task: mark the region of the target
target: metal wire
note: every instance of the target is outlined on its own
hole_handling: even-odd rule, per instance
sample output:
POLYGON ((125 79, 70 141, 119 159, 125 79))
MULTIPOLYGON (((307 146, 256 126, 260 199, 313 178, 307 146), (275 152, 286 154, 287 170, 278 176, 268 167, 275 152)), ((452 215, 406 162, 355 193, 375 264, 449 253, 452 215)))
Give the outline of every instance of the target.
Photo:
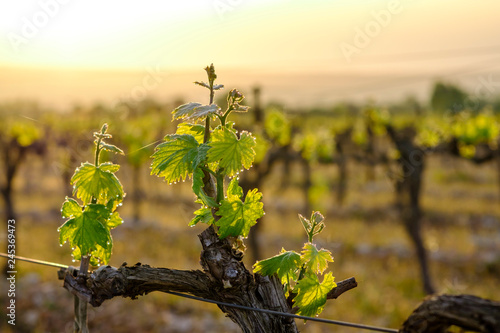
POLYGON ((54 267, 61 268, 66 268, 66 270, 69 266, 61 264, 50 262, 28 258, 23 257, 19 256, 14 256, 3 253, 0 253, 0 257, 11 258, 13 258, 17 260, 24 261, 36 264, 54 267))
MULTIPOLYGON (((347 322, 313 317, 304 316, 272 310, 262 309, 229 303, 212 300, 199 297, 171 291, 163 291, 166 293, 181 297, 218 305, 246 310, 270 314, 285 317, 304 320, 349 327, 373 331, 393 333, 400 332, 396 329, 394 329, 354 323, 347 322)), ((4 253, 0 253, 0 257, 4 257, 9 258, 13 257, 14 259, 47 266, 68 269, 67 265, 50 262, 28 258, 17 256, 10 256, 4 253)))

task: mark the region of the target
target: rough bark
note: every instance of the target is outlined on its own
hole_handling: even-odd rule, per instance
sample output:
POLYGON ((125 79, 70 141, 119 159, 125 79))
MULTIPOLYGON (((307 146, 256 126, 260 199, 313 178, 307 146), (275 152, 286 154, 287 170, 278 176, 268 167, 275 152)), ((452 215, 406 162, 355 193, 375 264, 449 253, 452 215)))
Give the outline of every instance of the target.
POLYGON ((410 316, 405 322, 400 330, 401 333, 442 333, 447 332, 448 328, 452 326, 456 326, 469 331, 489 333, 500 332, 500 302, 495 302, 468 295, 450 296, 452 295, 441 295, 432 297, 423 302, 410 316))
MULTIPOLYGON (((211 227, 198 236, 204 241, 204 248, 201 261, 206 270, 179 270, 152 267, 138 263, 133 266, 129 266, 125 263, 120 267, 103 266, 89 276, 85 283, 78 282, 78 270, 73 268, 59 270, 59 278, 64 280, 64 287, 84 301, 94 306, 99 306, 106 300, 119 296, 135 299, 139 296, 155 291, 166 292, 173 291, 186 293, 207 299, 284 312, 292 312, 291 305, 284 296, 283 289, 277 277, 266 277, 250 274, 239 260, 234 257, 234 251, 226 241, 220 241, 211 227)), ((240 326, 243 332, 298 332, 295 322, 291 319, 268 314, 220 306, 221 310, 240 326)), ((328 293, 328 299, 335 299, 343 293, 357 286, 355 279, 351 278, 340 282, 328 293)))

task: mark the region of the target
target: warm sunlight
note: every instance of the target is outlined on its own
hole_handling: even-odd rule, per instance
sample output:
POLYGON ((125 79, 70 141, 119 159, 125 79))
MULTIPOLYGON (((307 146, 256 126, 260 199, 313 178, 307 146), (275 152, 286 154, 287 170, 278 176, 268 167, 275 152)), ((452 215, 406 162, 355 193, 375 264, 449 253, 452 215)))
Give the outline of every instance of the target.
POLYGON ((375 331, 393 333, 500 331, 500 0, 6 0, 0 2, 0 266, 2 272, 0 332, 236 333, 241 332, 302 333, 375 331))
MULTIPOLYGON (((16 70, 24 71, 30 81, 10 80, 4 75, 6 88, 0 91, 0 97, 33 95, 44 99, 51 94, 45 89, 65 89, 73 85, 72 92, 53 97, 60 100, 75 95, 75 82, 66 82, 61 78, 78 74, 56 75, 58 81, 27 91, 26 86, 36 87, 33 82, 40 82, 38 70, 49 70, 53 73, 63 70, 92 70, 135 71, 139 77, 150 68, 160 68, 165 71, 196 70, 210 61, 221 65, 221 74, 231 70, 236 83, 245 70, 248 78, 260 71, 273 76, 266 79, 269 85, 283 91, 288 101, 307 103, 313 98, 333 100, 341 96, 370 97, 373 85, 365 82, 380 82, 377 76, 384 76, 389 85, 398 80, 411 81, 407 88, 398 84, 399 93, 422 95, 424 86, 437 76, 460 77, 468 82, 471 74, 491 69, 497 64, 499 22, 495 14, 500 12, 500 2, 432 1, 375 0, 371 1, 304 1, 224 0, 176 2, 95 1, 39 0, 0 4, 0 41, 1 65, 7 75, 16 70), (324 82, 315 91, 289 94, 285 83, 292 83, 283 74, 310 75, 293 79, 310 81, 312 74, 324 82)), ((98 87, 93 83, 82 99, 93 97, 106 99, 123 91, 117 86, 98 87)), ((137 79, 124 80, 105 74, 113 82, 132 82, 137 79)), ((168 93, 177 95, 175 84, 168 93)))

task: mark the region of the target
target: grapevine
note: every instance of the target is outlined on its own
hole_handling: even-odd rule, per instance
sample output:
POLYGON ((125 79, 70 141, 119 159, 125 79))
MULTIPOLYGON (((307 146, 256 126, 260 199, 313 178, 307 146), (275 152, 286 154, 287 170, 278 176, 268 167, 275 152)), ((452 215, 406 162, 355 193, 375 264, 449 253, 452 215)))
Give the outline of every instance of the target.
MULTIPOLYGON (((201 222, 215 226, 220 239, 231 237, 238 239, 237 245, 248 236, 250 229, 264 213, 261 193, 256 189, 251 189, 245 195, 238 183, 238 174, 243 170, 251 167, 256 155, 256 138, 247 131, 238 132, 228 117, 233 112, 246 112, 249 108, 240 104, 245 97, 236 89, 231 90, 227 97, 227 109, 223 110, 213 102, 215 91, 223 89, 223 85, 214 83, 217 76, 213 65, 205 67, 208 77, 208 82, 194 82, 210 91, 210 104, 206 105, 193 102, 181 105, 172 111, 173 120, 184 120, 178 126, 175 134, 167 135, 162 143, 157 146, 153 155, 152 169, 151 174, 163 177, 169 184, 192 179, 192 189, 201 207, 194 212, 195 216, 188 225, 193 226, 201 222), (223 181, 227 178, 232 178, 227 185, 223 181)), ((308 242, 304 245, 301 254, 293 251, 284 251, 275 257, 258 262, 254 266, 254 272, 264 275, 277 274, 284 286, 286 295, 294 294, 294 305, 299 308, 298 313, 307 316, 317 315, 322 311, 327 299, 327 293, 336 286, 332 273, 325 274, 321 283, 317 275, 322 275, 333 258, 328 250, 322 249, 318 250, 312 239, 324 229, 324 217, 318 212, 314 212, 310 220, 299 216, 301 222, 308 236, 308 242)), ((276 115, 272 122, 278 122, 284 120, 276 115)), ((277 131, 274 136, 282 135, 277 131)), ((284 136, 281 141, 288 140, 284 136)))

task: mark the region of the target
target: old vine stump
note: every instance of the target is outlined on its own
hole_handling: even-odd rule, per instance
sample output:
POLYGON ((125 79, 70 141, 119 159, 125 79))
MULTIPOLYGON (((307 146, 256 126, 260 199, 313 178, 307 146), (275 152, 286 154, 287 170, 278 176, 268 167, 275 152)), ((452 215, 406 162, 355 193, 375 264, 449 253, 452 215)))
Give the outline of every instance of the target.
POLYGON ((496 302, 469 295, 460 295, 456 296, 448 295, 432 296, 424 301, 410 316, 405 322, 400 331, 402 333, 443 333, 448 331, 451 326, 456 326, 469 331, 489 333, 500 332, 500 302, 496 302))

